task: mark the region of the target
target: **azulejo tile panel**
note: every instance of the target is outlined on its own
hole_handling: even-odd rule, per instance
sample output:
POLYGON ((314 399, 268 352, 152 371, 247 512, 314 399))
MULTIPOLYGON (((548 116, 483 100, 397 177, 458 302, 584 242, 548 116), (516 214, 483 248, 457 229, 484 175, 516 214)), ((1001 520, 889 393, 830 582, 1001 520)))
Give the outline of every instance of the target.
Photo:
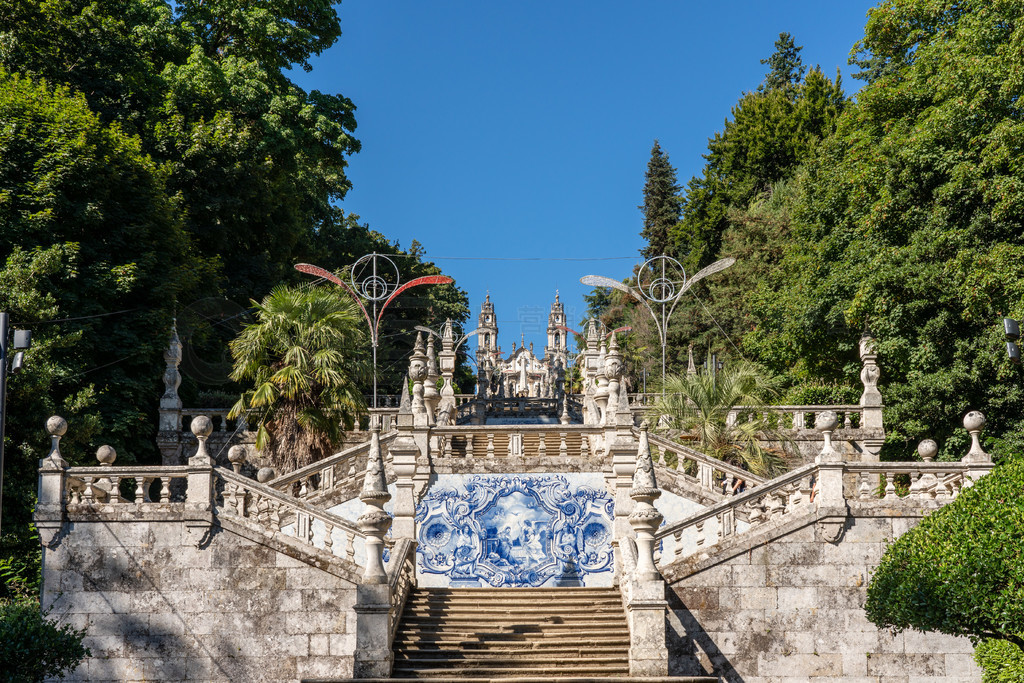
POLYGON ((431 487, 417 508, 418 535, 417 562, 418 583, 422 586, 492 586, 515 587, 611 585, 614 562, 612 549, 613 501, 599 473, 562 475, 442 475, 431 487))

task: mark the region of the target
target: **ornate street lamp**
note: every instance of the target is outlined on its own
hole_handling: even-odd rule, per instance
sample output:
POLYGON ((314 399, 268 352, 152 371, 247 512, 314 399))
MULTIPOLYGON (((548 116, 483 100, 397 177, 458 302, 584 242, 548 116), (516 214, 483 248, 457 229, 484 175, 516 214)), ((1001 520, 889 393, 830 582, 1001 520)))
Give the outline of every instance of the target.
POLYGON ((382 254, 372 253, 359 258, 351 267, 351 287, 330 271, 314 265, 302 263, 294 265, 296 270, 328 280, 344 289, 358 304, 367 322, 371 337, 373 356, 373 408, 377 408, 377 355, 380 323, 385 309, 403 292, 415 286, 430 284, 447 284, 455 281, 449 276, 423 276, 401 284, 399 271, 394 261, 382 254), (364 301, 371 305, 372 315, 368 311, 364 301))
POLYGON ((666 256, 658 256, 650 259, 641 266, 637 275, 637 287, 633 288, 621 282, 604 276, 588 275, 581 278, 580 282, 587 286, 609 287, 625 293, 643 304, 652 316, 659 334, 662 351, 662 389, 663 395, 666 370, 667 329, 668 323, 681 297, 697 282, 709 275, 722 271, 735 263, 735 258, 722 259, 700 270, 689 280, 682 265, 676 259, 666 256))

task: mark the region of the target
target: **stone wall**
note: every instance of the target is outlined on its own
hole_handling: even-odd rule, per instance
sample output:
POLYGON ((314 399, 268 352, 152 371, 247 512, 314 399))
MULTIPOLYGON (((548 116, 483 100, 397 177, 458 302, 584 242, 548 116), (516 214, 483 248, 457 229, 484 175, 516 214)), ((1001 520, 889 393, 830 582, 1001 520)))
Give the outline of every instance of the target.
POLYGON ((981 680, 980 670, 974 665, 971 644, 967 639, 912 631, 896 634, 877 628, 866 619, 864 608, 867 584, 888 543, 920 520, 922 510, 894 505, 885 510, 851 501, 845 525, 828 528, 821 513, 812 514, 714 548, 705 556, 674 563, 663 569, 668 583, 670 674, 675 675, 719 674, 724 681, 750 683, 794 683, 807 680, 858 683, 968 682, 981 680), (837 530, 842 533, 837 544, 828 540, 837 530))
POLYGON ((146 521, 100 519, 69 522, 52 548, 44 548, 43 605, 69 624, 88 630, 85 644, 93 654, 70 677, 75 681, 285 681, 310 677, 351 677, 356 634, 355 587, 353 581, 299 560, 287 547, 272 548, 244 530, 214 526, 199 546, 201 533, 187 531, 180 518, 159 520, 148 514, 146 521))

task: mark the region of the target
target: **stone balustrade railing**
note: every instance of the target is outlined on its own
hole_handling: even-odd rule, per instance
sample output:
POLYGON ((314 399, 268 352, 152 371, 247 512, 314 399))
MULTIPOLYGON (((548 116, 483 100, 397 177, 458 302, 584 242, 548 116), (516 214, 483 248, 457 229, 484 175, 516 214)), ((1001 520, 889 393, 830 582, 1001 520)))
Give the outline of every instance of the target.
POLYGON ((431 447, 436 457, 544 457, 549 456, 593 458, 602 455, 604 451, 604 429, 585 425, 532 424, 526 429, 521 425, 466 425, 432 428, 431 433, 435 445, 431 447))
MULTIPOLYGON (((743 480, 749 488, 763 484, 766 480, 743 469, 684 446, 662 436, 651 433, 648 437, 653 459, 656 464, 674 471, 675 477, 706 490, 716 492, 723 492, 727 495, 734 495, 734 483, 738 480, 743 480)), ((633 429, 634 435, 639 436, 639 430, 633 429)))
MULTIPOLYGON (((346 489, 362 476, 366 468, 366 460, 370 447, 370 442, 364 442, 287 474, 267 481, 268 486, 303 501, 319 499, 337 490, 346 489)), ((388 457, 387 445, 393 441, 397 434, 393 433, 380 438, 380 442, 383 454, 388 457)))
MULTIPOLYGON (((660 528, 654 537, 663 544, 659 562, 662 566, 712 546, 740 532, 748 532, 756 527, 805 513, 819 504, 818 487, 822 465, 808 464, 743 493, 738 494, 687 518, 660 528)), ((902 462, 868 463, 842 462, 834 466, 847 480, 854 479, 856 484, 851 490, 836 492, 847 501, 892 503, 902 501, 919 505, 927 501, 949 501, 956 497, 961 489, 992 469, 992 463, 947 462, 902 462)))
POLYGON ((389 589, 390 601, 389 623, 390 639, 393 643, 397 631, 405 603, 411 591, 416 586, 416 543, 409 539, 399 539, 391 550, 390 558, 387 568, 387 577, 389 589))
POLYGON ((181 410, 181 429, 186 432, 191 428, 191 421, 203 415, 211 419, 215 433, 247 432, 248 427, 244 416, 237 419, 228 419, 230 408, 190 408, 181 410))
POLYGON ((252 522, 271 532, 293 537, 305 544, 362 566, 366 565, 365 546, 366 536, 354 523, 310 504, 287 495, 269 486, 254 481, 237 473, 217 468, 215 474, 224 484, 217 502, 217 512, 252 522))
POLYGON ((532 418, 546 416, 558 416, 560 411, 559 401, 554 398, 516 398, 493 398, 483 399, 485 413, 490 417, 500 418, 504 417, 525 418, 532 418))
POLYGON ((802 430, 813 430, 817 414, 827 411, 835 412, 839 421, 838 429, 859 429, 863 423, 862 419, 864 408, 858 405, 773 405, 755 408, 744 406, 736 406, 729 411, 726 420, 727 425, 734 425, 741 421, 763 417, 770 423, 775 423, 778 428, 798 432, 802 430))
POLYGON ((92 467, 75 467, 67 469, 64 481, 63 503, 72 511, 82 506, 106 505, 115 506, 119 508, 168 506, 173 503, 182 503, 185 499, 185 486, 188 475, 188 468, 184 466, 165 467, 147 466, 124 468, 105 465, 92 467))

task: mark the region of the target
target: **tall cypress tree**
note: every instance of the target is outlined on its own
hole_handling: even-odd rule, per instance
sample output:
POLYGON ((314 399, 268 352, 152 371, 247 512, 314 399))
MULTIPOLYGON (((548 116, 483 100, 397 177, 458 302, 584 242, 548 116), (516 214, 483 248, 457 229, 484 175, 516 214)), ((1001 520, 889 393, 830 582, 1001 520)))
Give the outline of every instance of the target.
POLYGON ((666 254, 670 243, 669 234, 680 218, 680 205, 678 196, 681 189, 677 182, 676 171, 670 164, 668 156, 661 148, 659 142, 655 139, 645 176, 644 195, 644 203, 639 207, 644 215, 644 227, 640 234, 647 242, 647 246, 640 251, 645 258, 666 254))

